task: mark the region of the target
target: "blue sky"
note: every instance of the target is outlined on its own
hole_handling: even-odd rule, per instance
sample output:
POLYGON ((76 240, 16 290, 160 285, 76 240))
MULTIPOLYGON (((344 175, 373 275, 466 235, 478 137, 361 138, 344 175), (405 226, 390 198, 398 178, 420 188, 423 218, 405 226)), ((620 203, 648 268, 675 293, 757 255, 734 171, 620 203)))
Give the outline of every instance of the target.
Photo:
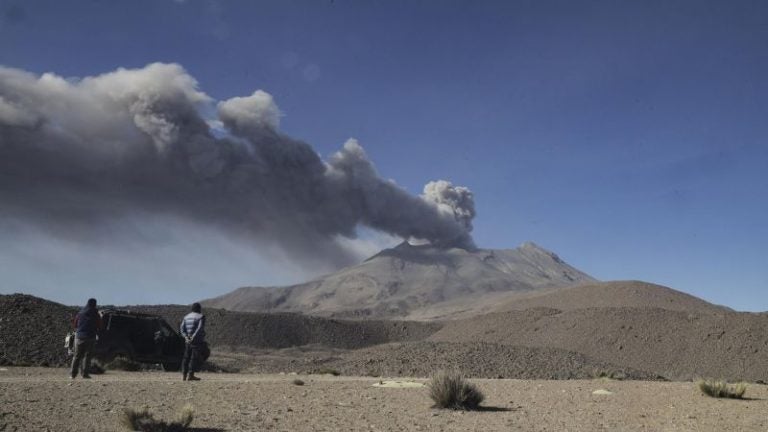
MULTIPOLYGON (((512 248, 529 239, 555 252, 572 265, 602 280, 637 279, 663 284, 739 310, 768 311, 768 121, 768 4, 756 1, 497 1, 160 1, 0 1, 0 65, 37 73, 52 72, 65 77, 81 77, 158 62, 180 63, 210 97, 221 100, 262 89, 272 94, 283 113, 281 131, 309 143, 325 158, 352 136, 358 139, 381 173, 416 195, 429 180, 446 179, 472 189, 476 198, 475 241, 484 248, 512 248)), ((39 254, 19 246, 2 256, 12 274, 0 288, 3 292, 30 291, 65 302, 80 303, 88 284, 108 284, 115 278, 123 279, 122 294, 104 293, 113 302, 185 302, 183 286, 194 285, 193 296, 219 295, 238 286, 295 282, 306 275, 272 265, 259 265, 238 274, 240 260, 251 258, 248 245, 222 246, 226 251, 211 257, 197 250, 192 258, 178 252, 195 248, 181 241, 149 249, 154 261, 165 263, 163 274, 130 277, 145 272, 142 260, 120 250, 114 260, 105 259, 99 276, 82 265, 100 253, 87 249, 78 255, 30 233, 39 254), (125 292, 132 283, 149 287, 140 294, 125 292), (202 277, 189 268, 230 277, 202 277), (36 272, 40 260, 51 264, 36 272)))

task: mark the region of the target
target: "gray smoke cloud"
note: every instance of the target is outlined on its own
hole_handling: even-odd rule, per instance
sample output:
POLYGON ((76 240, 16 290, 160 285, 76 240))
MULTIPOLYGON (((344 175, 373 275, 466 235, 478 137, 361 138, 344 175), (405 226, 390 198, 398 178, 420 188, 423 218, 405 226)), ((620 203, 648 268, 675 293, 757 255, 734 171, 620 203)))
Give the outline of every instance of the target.
POLYGON ((380 176, 358 142, 352 138, 326 162, 307 144, 278 132, 281 113, 270 94, 261 91, 217 103, 198 89, 197 81, 178 64, 153 64, 140 69, 124 69, 72 81, 52 74, 35 75, 17 69, 0 67, 0 219, 21 219, 57 234, 79 238, 98 237, 133 214, 171 216, 205 224, 238 236, 271 243, 297 258, 320 257, 341 266, 359 257, 350 257, 338 239, 355 237, 357 226, 364 225, 399 237, 423 239, 440 246, 473 247, 471 222, 475 214, 472 192, 443 180, 426 184, 422 196, 415 196, 380 176), (215 110, 217 118, 204 115, 215 110))

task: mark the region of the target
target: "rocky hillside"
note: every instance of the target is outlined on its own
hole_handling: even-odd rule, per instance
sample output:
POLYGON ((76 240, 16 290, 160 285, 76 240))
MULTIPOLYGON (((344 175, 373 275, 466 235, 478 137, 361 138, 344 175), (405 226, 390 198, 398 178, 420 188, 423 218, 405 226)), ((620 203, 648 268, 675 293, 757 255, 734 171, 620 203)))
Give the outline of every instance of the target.
POLYGON ((414 246, 406 242, 394 248, 385 250, 360 264, 303 284, 284 287, 246 287, 203 302, 206 306, 240 311, 298 312, 311 315, 362 318, 391 318, 424 320, 449 318, 468 313, 480 313, 496 302, 491 300, 508 293, 522 293, 542 289, 594 282, 593 278, 568 265, 556 255, 532 243, 525 243, 520 248, 505 250, 489 250, 439 249, 428 245, 414 246))
POLYGON ((468 319, 449 322, 428 339, 435 342, 466 343, 484 342, 511 346, 544 347, 576 352, 594 360, 646 371, 675 380, 687 380, 699 377, 722 377, 755 381, 768 381, 768 371, 765 366, 768 362, 768 315, 751 313, 671 310, 652 307, 603 307, 566 310, 539 308, 494 313, 468 319))
MULTIPOLYGON (((229 349, 248 348, 281 348, 297 346, 316 345, 330 348, 353 349, 391 342, 422 340, 440 328, 440 324, 399 321, 366 321, 340 320, 289 314, 242 313, 217 310, 205 310, 207 317, 207 339, 213 348, 225 346, 229 349)), ((78 309, 28 295, 0 295, 0 365, 26 365, 63 366, 69 361, 64 346, 64 337, 71 327, 71 319, 78 309)), ((182 306, 128 306, 120 308, 137 312, 147 312, 162 316, 175 328, 189 308, 182 306)))
POLYGON ((78 308, 66 306, 29 295, 16 294, 12 295, 0 295, 0 365, 62 366, 68 362, 67 353, 64 347, 64 337, 71 327, 71 321, 78 308))
POLYGON ((592 308, 617 307, 657 308, 671 310, 695 312, 712 312, 716 313, 733 312, 732 310, 723 306, 713 304, 688 294, 663 286, 640 281, 611 281, 609 282, 589 283, 550 290, 542 290, 508 295, 498 300, 492 311, 497 312, 513 310, 522 310, 540 307, 552 308, 566 310, 592 308))

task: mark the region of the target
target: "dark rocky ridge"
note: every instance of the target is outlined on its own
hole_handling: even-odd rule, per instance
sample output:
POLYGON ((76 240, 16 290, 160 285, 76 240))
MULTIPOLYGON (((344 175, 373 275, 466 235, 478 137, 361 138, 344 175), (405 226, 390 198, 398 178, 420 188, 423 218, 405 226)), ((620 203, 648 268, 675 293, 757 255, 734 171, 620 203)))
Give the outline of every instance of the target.
MULTIPOLYGON (((440 324, 399 321, 348 321, 288 314, 266 314, 231 312, 207 308, 207 340, 214 349, 218 346, 256 348, 281 348, 314 344, 331 348, 354 349, 396 341, 422 340, 440 328, 440 324)), ((0 364, 62 366, 68 362, 62 339, 70 329, 72 317, 80 308, 67 306, 28 295, 0 295, 0 364)), ((157 314, 163 317, 175 328, 190 308, 184 306, 165 305, 161 306, 125 306, 120 309, 157 314)))
POLYGON ((73 315, 79 309, 66 306, 29 295, 15 294, 13 295, 0 295, 0 365, 18 365, 61 366, 68 362, 66 351, 64 347, 64 336, 71 327, 71 320, 73 315))

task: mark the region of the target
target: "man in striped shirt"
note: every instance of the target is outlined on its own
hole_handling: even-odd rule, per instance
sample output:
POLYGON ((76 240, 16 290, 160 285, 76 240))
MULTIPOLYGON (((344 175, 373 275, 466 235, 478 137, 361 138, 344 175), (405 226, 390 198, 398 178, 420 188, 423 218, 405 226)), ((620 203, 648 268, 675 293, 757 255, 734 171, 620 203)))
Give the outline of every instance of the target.
POLYGON ((186 341, 185 353, 182 362, 182 372, 184 381, 196 381, 200 379, 194 375, 196 369, 200 366, 201 352, 204 344, 205 330, 205 317, 201 312, 201 305, 198 303, 194 303, 190 312, 183 319, 180 326, 180 332, 186 341))

